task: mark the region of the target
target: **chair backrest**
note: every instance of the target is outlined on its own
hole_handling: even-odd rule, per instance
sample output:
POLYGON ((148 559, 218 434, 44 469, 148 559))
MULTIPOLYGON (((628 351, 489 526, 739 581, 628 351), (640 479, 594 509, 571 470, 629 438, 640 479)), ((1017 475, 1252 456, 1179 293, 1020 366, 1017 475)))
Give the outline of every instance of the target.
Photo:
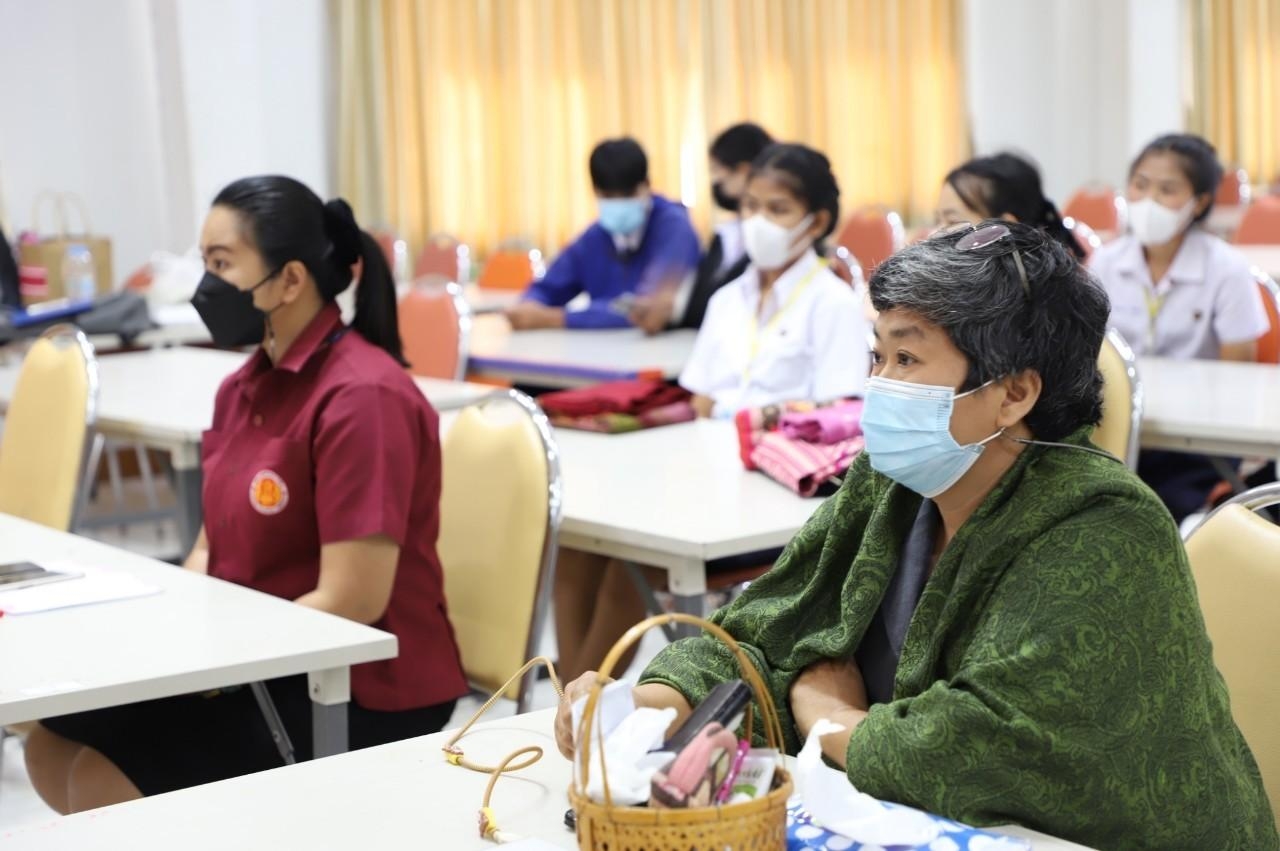
POLYGON ((1280 244, 1280 196, 1269 195, 1258 198, 1246 208, 1234 238, 1235 244, 1280 244))
POLYGON ((862 207, 854 211, 841 231, 837 243, 848 250, 860 261, 864 279, 869 280, 875 268, 887 258, 906 245, 905 232, 901 218, 897 213, 882 206, 873 205, 862 207))
POLYGON ((1238 167, 1226 169, 1215 195, 1214 202, 1215 206, 1227 207, 1245 205, 1250 202, 1252 192, 1248 174, 1245 169, 1238 167))
POLYGON ((428 275, 439 275, 448 280, 463 284, 470 280, 471 268, 469 247, 450 235, 441 233, 430 235, 415 263, 414 274, 415 279, 428 275))
POLYGON ((92 437, 98 394, 98 370, 93 348, 83 333, 72 325, 61 324, 47 330, 32 345, 24 358, 4 421, 4 429, 0 439, 0 511, 62 531, 72 531, 77 520, 90 458, 94 455, 92 437))
POLYGON ((827 256, 828 268, 839 278, 860 294, 864 283, 862 267, 857 258, 845 247, 841 245, 837 245, 828 249, 827 256))
POLYGON ((379 244, 395 281, 404 281, 408 279, 409 273, 409 256, 407 243, 392 228, 371 228, 369 232, 379 244))
POLYGON ((397 314, 404 355, 413 375, 459 381, 465 378, 471 325, 471 311, 458 285, 437 276, 425 276, 414 283, 399 301, 397 314))
POLYGON ((1073 238, 1083 251, 1086 262, 1094 251, 1102 245, 1102 240, 1094 230, 1088 224, 1070 217, 1063 217, 1063 224, 1071 234, 1073 238))
POLYGON ((477 283, 482 288, 517 290, 523 290, 532 282, 541 279, 545 273, 541 252, 536 249, 508 249, 500 248, 489 256, 481 270, 477 283))
POLYGON ((1274 812, 1280 813, 1280 663, 1280 618, 1276 617, 1276 602, 1280 597, 1280 527, 1252 512, 1280 502, 1280 484, 1272 484, 1243 493, 1220 506, 1189 534, 1185 543, 1216 664, 1229 690, 1233 715, 1258 764, 1274 812))
POLYGON ((1112 187, 1104 185, 1088 185, 1076 191, 1062 211, 1064 216, 1086 224, 1095 231, 1114 235, 1123 232, 1127 225, 1127 205, 1123 197, 1115 192, 1112 187))
POLYGON ((1280 364, 1280 286, 1268 275, 1255 267, 1253 273, 1260 289, 1265 308, 1269 321, 1269 329, 1257 342, 1257 362, 1262 363, 1280 364))
POLYGON ((1094 443, 1122 460, 1132 469, 1136 470, 1137 466, 1143 402, 1143 391, 1133 351, 1118 331, 1109 328, 1100 351, 1099 368, 1103 377, 1103 414, 1101 423, 1095 428, 1091 439, 1094 443))
MULTIPOLYGON (((529 396, 514 390, 494 394, 461 409, 443 437, 443 489, 438 550, 444 570, 447 605, 469 681, 482 690, 494 692, 536 652, 549 606, 562 501, 558 454, 547 418, 529 396)), ((519 700, 519 712, 527 709, 537 672, 531 672, 507 692, 506 697, 519 700)))

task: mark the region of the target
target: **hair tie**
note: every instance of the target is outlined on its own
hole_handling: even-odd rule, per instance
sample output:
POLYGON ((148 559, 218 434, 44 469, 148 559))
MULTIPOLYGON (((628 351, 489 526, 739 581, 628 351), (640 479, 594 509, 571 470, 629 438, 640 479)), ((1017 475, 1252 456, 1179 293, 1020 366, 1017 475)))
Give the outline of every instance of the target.
POLYGON ((339 197, 325 203, 323 219, 325 233, 332 247, 331 252, 334 259, 345 268, 353 265, 361 256, 362 251, 361 232, 351 208, 347 202, 339 197))

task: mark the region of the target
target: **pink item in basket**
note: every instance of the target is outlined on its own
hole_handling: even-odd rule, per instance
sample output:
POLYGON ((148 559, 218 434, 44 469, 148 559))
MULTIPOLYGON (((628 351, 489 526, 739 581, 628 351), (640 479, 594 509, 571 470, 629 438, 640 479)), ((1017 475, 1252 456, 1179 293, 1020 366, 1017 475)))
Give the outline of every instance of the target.
POLYGON ((862 400, 857 399, 826 407, 819 407, 807 412, 787 412, 780 418, 780 429, 788 438, 819 444, 834 444, 862 435, 860 421, 863 405, 862 400))
POLYGON ((781 431, 764 433, 751 453, 752 464, 770 477, 804 497, 814 496, 824 482, 845 472, 855 457, 862 451, 864 442, 861 436, 830 444, 819 444, 790 439, 781 431))

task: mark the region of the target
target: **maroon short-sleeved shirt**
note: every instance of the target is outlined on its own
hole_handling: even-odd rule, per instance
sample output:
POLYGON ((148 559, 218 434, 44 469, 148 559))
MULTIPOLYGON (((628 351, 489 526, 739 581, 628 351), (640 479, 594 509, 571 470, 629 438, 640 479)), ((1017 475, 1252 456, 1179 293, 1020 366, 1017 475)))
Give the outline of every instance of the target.
POLYGON ((343 324, 337 306, 329 305, 320 313, 274 367, 261 349, 222 383, 216 399, 213 428, 203 436, 203 497, 210 575, 292 600, 317 588, 321 545, 385 534, 401 547, 390 605, 375 626, 398 636, 399 657, 352 668, 352 696, 362 706, 383 712, 423 707, 454 699, 468 691, 447 613, 437 547, 441 485, 441 461, 437 414, 407 374, 391 357, 343 324))

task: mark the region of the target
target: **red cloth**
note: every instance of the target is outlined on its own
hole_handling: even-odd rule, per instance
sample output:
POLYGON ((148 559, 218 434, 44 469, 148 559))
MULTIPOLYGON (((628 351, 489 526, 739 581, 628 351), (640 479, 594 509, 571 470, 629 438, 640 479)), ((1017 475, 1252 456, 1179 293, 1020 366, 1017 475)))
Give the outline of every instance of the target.
POLYGON ((691 404, 687 400, 649 410, 639 415, 621 414, 604 414, 582 417, 568 417, 561 415, 550 415, 550 420, 554 426, 610 434, 624 433, 696 420, 696 414, 691 404))
POLYGON ((546 393, 538 397, 538 402, 547 414, 571 417, 580 417, 604 414, 620 414, 639 415, 656 408, 688 400, 691 394, 680 387, 653 380, 630 380, 603 383, 587 387, 546 393))
POLYGON ((780 430, 764 434, 751 455, 752 463, 767 475, 804 497, 814 496, 824 482, 846 471, 856 456, 862 451, 864 442, 861 436, 831 444, 818 444, 789 439, 780 430))
POLYGON ((863 402, 859 399, 824 407, 820 407, 808 412, 789 412, 782 415, 779 424, 780 429, 788 438, 821 444, 834 444, 862 435, 860 421, 863 402))
POLYGON ((393 711, 436 705, 463 695, 468 690, 445 602, 442 571, 436 550, 440 517, 441 457, 437 415, 405 371, 383 351, 344 327, 336 305, 324 308, 274 367, 261 349, 224 381, 216 396, 213 426, 203 438, 203 500, 210 575, 292 600, 317 588, 322 545, 385 534, 401 548, 388 609, 373 626, 398 636, 398 657, 351 667, 353 699, 368 710, 393 711))

